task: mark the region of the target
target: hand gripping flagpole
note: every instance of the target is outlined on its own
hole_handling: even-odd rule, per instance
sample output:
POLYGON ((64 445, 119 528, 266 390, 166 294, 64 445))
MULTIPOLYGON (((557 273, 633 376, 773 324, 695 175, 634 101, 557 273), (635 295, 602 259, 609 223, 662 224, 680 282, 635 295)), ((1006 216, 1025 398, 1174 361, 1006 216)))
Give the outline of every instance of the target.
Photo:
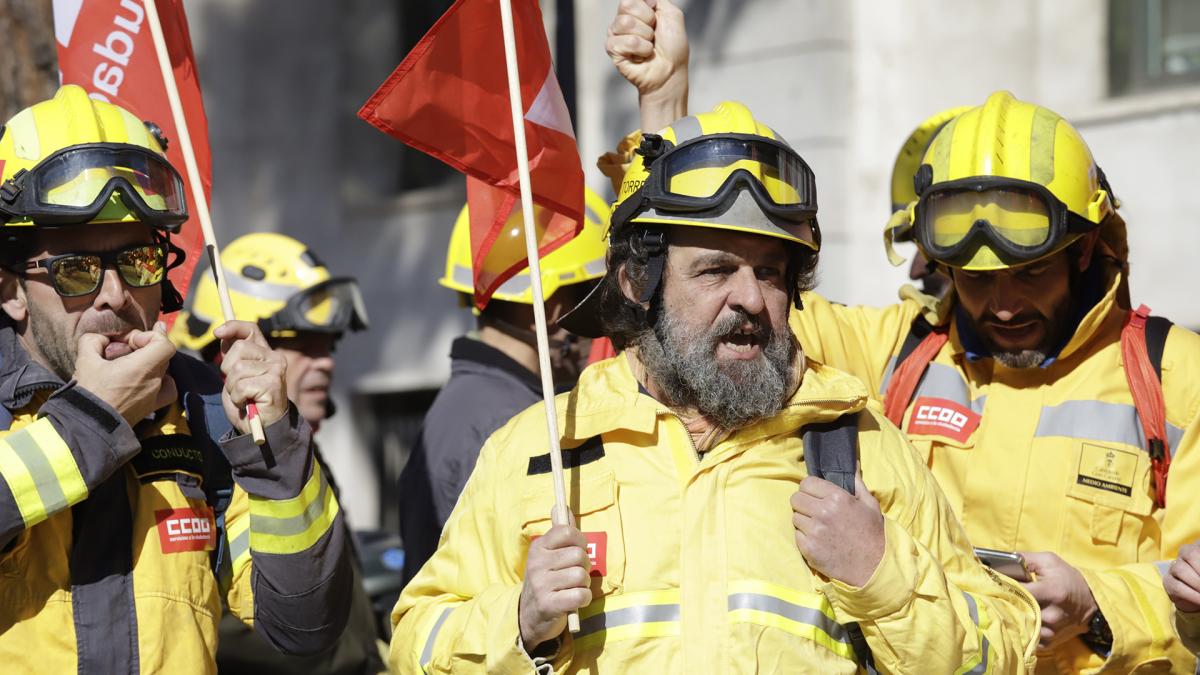
MULTIPOLYGON (((541 278, 528 155, 524 124, 524 108, 521 97, 511 0, 500 0, 508 84, 517 159, 526 249, 529 266, 543 399, 546 417, 555 501, 552 517, 553 525, 563 525, 569 522, 553 385, 549 353, 548 334, 541 278)), ((568 629, 573 633, 580 631, 578 612, 570 612, 568 616, 568 629)))
MULTIPOLYGON (((155 0, 144 0, 146 15, 154 43, 179 142, 181 147, 192 193, 192 200, 200 223, 212 273, 216 283, 224 321, 236 319, 233 309, 220 260, 220 254, 211 222, 211 218, 189 132, 157 10, 155 0)), ((262 446, 266 439, 261 419, 255 402, 249 402, 246 406, 247 417, 255 444, 262 446)))

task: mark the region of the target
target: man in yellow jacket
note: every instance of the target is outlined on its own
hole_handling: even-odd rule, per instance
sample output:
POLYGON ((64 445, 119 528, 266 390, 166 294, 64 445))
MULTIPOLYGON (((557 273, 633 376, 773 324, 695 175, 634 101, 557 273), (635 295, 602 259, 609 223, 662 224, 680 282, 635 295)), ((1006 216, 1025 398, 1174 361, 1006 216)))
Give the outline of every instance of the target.
POLYGON ((813 175, 803 160, 741 104, 726 102, 648 141, 626 175, 612 221, 607 274, 589 298, 562 322, 577 335, 608 335, 624 353, 586 369, 575 389, 557 399, 573 525, 550 526, 553 495, 542 408, 528 408, 489 438, 432 558, 403 593, 393 613, 392 665, 407 672, 779 672, 856 673, 869 659, 883 673, 1018 672, 1031 666, 1038 614, 1031 598, 1017 586, 980 566, 935 482, 896 428, 886 421, 859 381, 806 358, 787 325, 788 308, 811 283, 820 242, 813 175), (843 465, 849 492, 805 470, 830 425, 856 425, 861 476, 843 465), (579 611, 581 631, 566 632, 567 613, 579 611))
POLYGON ((82 88, 65 85, 52 99, 25 109, 0 128, 0 501, 0 668, 9 673, 212 673, 222 602, 280 651, 309 654, 333 643, 345 623, 351 577, 337 502, 312 455, 310 429, 286 398, 283 357, 270 350, 259 328, 247 322, 230 322, 218 328, 225 384, 207 365, 175 353, 158 313, 178 309, 180 299, 165 276, 180 255, 169 239, 187 217, 182 180, 163 156, 164 142, 154 128, 120 107, 90 99, 82 88), (255 402, 265 426, 266 445, 253 444, 243 410, 255 402))
MULTIPOLYGON (((997 91, 983 105, 958 114, 939 131, 925 151, 915 178, 916 199, 891 223, 903 225, 888 236, 913 236, 924 254, 952 277, 952 291, 941 301, 905 287, 900 304, 880 309, 839 306, 811 293, 804 295, 805 311, 793 312, 790 323, 809 357, 858 376, 922 454, 976 546, 1022 552, 1037 580, 1026 585, 1043 609, 1038 673, 1126 672, 1156 668, 1192 674, 1197 663, 1172 626, 1173 608, 1160 578, 1181 545, 1200 539, 1200 501, 1191 497, 1199 468, 1200 341, 1193 333, 1130 313, 1125 223, 1116 211, 1118 204, 1086 144, 1070 124, 1051 111, 997 91), (1147 365, 1141 323, 1157 324, 1161 375, 1146 372, 1153 386, 1161 376, 1161 404, 1137 408, 1129 378, 1147 365), (896 366, 902 355, 918 356, 915 375, 896 366)), ((686 38, 677 12, 624 2, 610 32, 609 49, 619 70, 640 89, 644 128, 655 128, 686 112, 686 69, 668 55, 686 52, 686 38)))

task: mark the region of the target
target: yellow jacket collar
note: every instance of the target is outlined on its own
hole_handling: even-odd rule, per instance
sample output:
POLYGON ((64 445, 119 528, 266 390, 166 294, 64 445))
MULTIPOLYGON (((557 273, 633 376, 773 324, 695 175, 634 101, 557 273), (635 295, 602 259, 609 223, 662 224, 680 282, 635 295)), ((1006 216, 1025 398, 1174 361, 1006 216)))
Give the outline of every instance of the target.
MULTIPOLYGON (((593 365, 584 371, 574 389, 556 398, 563 442, 569 447, 600 434, 623 430, 647 434, 654 433, 659 414, 670 413, 666 406, 641 390, 626 356, 621 355, 593 365)), ((867 388, 856 378, 808 359, 800 385, 777 416, 733 433, 730 440, 754 438, 793 431, 806 424, 829 421, 849 412, 857 412, 865 407, 868 396, 867 388)))

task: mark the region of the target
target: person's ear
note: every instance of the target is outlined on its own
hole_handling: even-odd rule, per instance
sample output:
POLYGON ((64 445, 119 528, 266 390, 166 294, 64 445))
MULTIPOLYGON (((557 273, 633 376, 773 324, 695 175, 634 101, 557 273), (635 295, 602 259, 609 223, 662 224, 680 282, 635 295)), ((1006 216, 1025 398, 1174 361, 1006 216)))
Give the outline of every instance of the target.
POLYGON ((1100 233, 1099 228, 1087 233, 1080 238, 1079 255, 1077 259, 1073 261, 1080 272, 1087 271, 1093 261, 1093 257, 1100 233))
POLYGON ((28 309, 25 291, 17 276, 8 270, 0 269, 0 307, 13 321, 20 323, 28 317, 28 309))
POLYGON ((638 302, 640 295, 633 287, 633 283, 628 274, 628 264, 624 263, 618 269, 618 283, 623 295, 631 304, 641 306, 646 309, 649 303, 642 303, 638 302))

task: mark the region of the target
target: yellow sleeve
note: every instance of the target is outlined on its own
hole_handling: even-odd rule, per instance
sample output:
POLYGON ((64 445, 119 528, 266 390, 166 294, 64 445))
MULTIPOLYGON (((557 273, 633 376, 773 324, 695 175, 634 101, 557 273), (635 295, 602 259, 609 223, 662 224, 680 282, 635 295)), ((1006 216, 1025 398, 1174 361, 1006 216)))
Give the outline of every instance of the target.
POLYGON ((866 384, 872 396, 881 397, 884 378, 891 369, 891 361, 902 345, 914 320, 923 307, 912 299, 882 308, 860 306, 851 307, 833 303, 812 291, 802 294, 803 309, 791 311, 789 323, 808 358, 856 376, 866 384))
POLYGON ((512 515, 520 510, 501 495, 512 493, 498 488, 514 483, 513 468, 524 468, 524 462, 507 462, 507 468, 497 457, 503 450, 503 429, 485 444, 476 467, 442 533, 437 551, 402 593, 392 613, 393 634, 388 662, 393 671, 420 673, 533 673, 534 664, 519 643, 518 608, 526 552, 522 544, 521 525, 512 515))
POLYGON ((1035 602, 1018 584, 989 571, 977 561, 965 533, 929 471, 897 429, 872 407, 860 417, 860 446, 863 480, 879 501, 885 515, 886 549, 871 579, 859 589, 831 581, 826 589, 842 621, 859 622, 880 673, 1014 673, 1032 669, 1041 619, 1035 602))

